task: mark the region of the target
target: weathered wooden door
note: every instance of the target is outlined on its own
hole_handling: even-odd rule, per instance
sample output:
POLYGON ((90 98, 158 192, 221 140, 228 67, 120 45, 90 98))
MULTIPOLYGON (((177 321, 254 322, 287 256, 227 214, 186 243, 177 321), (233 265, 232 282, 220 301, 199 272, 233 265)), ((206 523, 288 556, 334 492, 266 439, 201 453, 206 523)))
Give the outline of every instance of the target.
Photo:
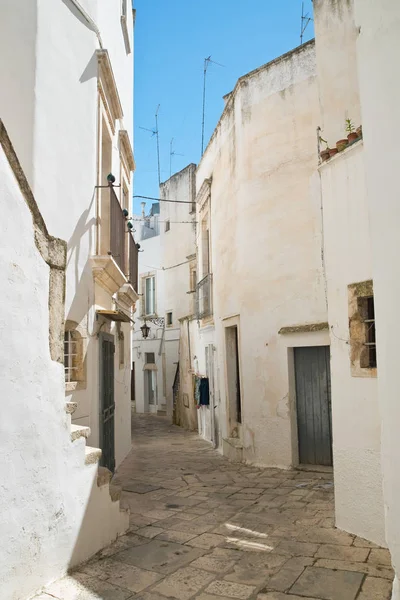
POLYGON ((332 466, 332 430, 331 407, 330 358, 330 346, 320 346, 318 347, 303 347, 294 349, 298 435, 299 451, 299 464, 323 465, 332 466))
POLYGON ((115 412, 114 389, 114 355, 115 351, 114 336, 106 333, 100 333, 99 337, 100 345, 100 443, 102 453, 101 464, 113 472, 115 468, 115 412))

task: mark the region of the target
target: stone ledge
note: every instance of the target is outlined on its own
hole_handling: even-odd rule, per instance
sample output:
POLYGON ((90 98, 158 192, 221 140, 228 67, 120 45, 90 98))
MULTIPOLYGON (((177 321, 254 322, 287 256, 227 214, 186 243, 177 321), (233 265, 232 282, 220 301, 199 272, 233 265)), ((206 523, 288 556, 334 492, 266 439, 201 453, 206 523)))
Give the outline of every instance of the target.
POLYGON ((321 323, 315 323, 311 324, 297 325, 283 327, 278 331, 278 335, 279 334, 304 333, 321 331, 329 329, 329 325, 326 321, 321 323))

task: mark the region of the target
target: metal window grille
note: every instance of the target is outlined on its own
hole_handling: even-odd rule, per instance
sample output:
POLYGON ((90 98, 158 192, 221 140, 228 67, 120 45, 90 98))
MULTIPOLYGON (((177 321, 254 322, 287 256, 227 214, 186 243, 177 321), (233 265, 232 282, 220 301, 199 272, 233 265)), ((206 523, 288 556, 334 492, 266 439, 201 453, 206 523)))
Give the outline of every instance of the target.
POLYGON ((138 248, 132 235, 133 234, 128 234, 129 246, 129 278, 130 282, 136 292, 138 289, 138 248))
POLYGON ((126 228, 126 220, 119 201, 113 187, 110 187, 110 253, 124 274, 126 274, 125 248, 126 228))
POLYGON ((66 331, 64 335, 64 357, 65 379, 66 382, 73 382, 77 380, 77 342, 73 338, 71 331, 66 331))
POLYGON ((149 352, 151 353, 145 353, 145 360, 146 364, 155 364, 155 353, 153 352, 149 352))
POLYGON ((196 289, 196 311, 197 319, 202 319, 209 316, 213 315, 212 298, 212 274, 208 274, 197 284, 196 289))
POLYGON ((377 364, 376 343, 375 315, 374 306, 374 297, 365 297, 365 312, 366 318, 364 318, 364 322, 366 325, 366 340, 365 345, 368 351, 368 368, 376 368, 377 364))

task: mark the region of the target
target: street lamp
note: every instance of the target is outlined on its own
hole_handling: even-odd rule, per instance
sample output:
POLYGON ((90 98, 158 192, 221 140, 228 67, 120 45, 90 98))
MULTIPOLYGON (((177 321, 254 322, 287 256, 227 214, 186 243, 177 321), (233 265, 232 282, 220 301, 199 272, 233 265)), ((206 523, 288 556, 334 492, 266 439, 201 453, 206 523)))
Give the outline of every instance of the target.
POLYGON ((143 339, 147 339, 150 331, 150 327, 147 325, 146 321, 145 321, 141 328, 140 328, 142 332, 143 339))

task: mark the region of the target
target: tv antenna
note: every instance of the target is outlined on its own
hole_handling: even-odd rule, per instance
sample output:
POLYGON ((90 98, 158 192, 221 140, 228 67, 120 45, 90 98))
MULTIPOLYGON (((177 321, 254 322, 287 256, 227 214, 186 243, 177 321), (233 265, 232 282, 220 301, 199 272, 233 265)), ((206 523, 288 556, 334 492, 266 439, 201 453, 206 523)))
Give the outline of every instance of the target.
POLYGON ((170 142, 170 178, 172 174, 172 157, 175 156, 185 156, 182 154, 178 153, 173 150, 173 146, 174 138, 172 138, 170 142))
POLYGON ((202 122, 202 139, 201 156, 203 155, 204 149, 204 137, 205 117, 206 94, 206 81, 207 71, 210 64, 214 64, 221 67, 225 66, 212 60, 211 55, 204 59, 204 67, 203 90, 203 99, 202 122))
POLYGON ((302 3, 301 29, 300 40, 300 45, 304 44, 303 43, 303 40, 304 34, 310 22, 314 20, 310 17, 308 11, 305 15, 304 12, 304 0, 302 3))
POLYGON ((160 106, 160 103, 157 107, 155 115, 155 128, 153 129, 143 128, 145 127, 138 127, 141 129, 149 132, 153 135, 150 137, 152 137, 156 136, 157 154, 158 177, 158 182, 160 186, 161 180, 160 160, 159 141, 159 137, 158 118, 158 114, 160 106))

